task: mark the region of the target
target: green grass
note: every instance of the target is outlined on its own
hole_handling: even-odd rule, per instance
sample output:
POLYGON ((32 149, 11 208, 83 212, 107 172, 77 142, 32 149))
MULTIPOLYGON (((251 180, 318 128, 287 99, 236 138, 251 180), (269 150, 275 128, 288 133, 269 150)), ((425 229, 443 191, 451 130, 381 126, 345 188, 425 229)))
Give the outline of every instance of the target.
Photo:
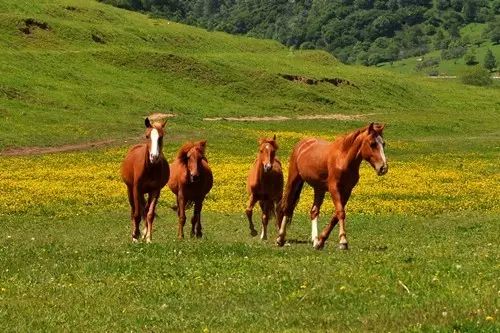
MULTIPOLYGON (((309 244, 293 243, 289 247, 277 248, 270 242, 263 243, 249 238, 242 214, 221 217, 217 214, 205 214, 205 240, 175 241, 174 213, 161 210, 152 245, 130 245, 125 211, 48 221, 40 217, 8 218, 1 237, 1 267, 0 318, 7 328, 19 331, 47 330, 108 331, 142 330, 235 331, 373 330, 382 331, 453 329, 460 330, 495 331, 498 327, 484 318, 495 315, 498 304, 498 216, 474 215, 474 224, 461 216, 452 214, 436 218, 374 217, 350 216, 351 249, 348 253, 339 252, 332 243, 323 252, 313 251, 309 244)), ((289 238, 306 242, 309 229, 307 219, 299 215, 290 231, 289 238)))
MULTIPOLYGON (((114 138, 119 147, 82 152, 17 158, 0 156, 0 319, 3 331, 330 331, 498 332, 498 298, 500 210, 497 162, 500 156, 500 91, 497 86, 481 88, 394 73, 381 69, 342 65, 326 53, 315 51, 291 51, 275 42, 214 33, 137 14, 90 1, 66 0, 27 2, 10 0, 0 2, 0 149, 60 145, 114 138), (143 116, 158 110, 177 114, 168 122, 165 152, 170 161, 181 141, 207 137, 209 162, 221 170, 235 161, 254 159, 257 137, 278 132, 280 158, 285 161, 297 139, 308 134, 330 138, 377 120, 388 124, 385 135, 389 164, 395 166, 384 178, 365 178, 368 168, 363 166, 363 178, 348 207, 347 227, 350 246, 348 253, 337 250, 335 229, 324 251, 314 251, 308 241, 310 224, 302 210, 296 215, 289 231, 290 246, 275 248, 273 227, 266 243, 249 237, 243 210, 245 168, 231 177, 242 185, 240 193, 217 193, 224 186, 218 178, 204 217, 204 239, 176 241, 176 216, 168 207, 173 195, 163 193, 151 245, 131 244, 128 207, 118 171, 124 152, 142 133, 143 116), (203 117, 332 114, 365 115, 362 121, 204 122, 203 117), (290 82, 278 76, 283 73, 317 77, 341 77, 358 86, 306 85, 290 82), (415 189, 428 188, 424 193, 398 193, 388 185, 401 180, 415 182, 415 189), (19 31, 28 17, 49 23, 50 30, 35 29, 29 36, 19 31), (413 203, 417 209, 396 214, 385 208, 390 200, 413 203), (353 200, 380 203, 381 209, 357 208, 353 200), (209 210, 216 200, 227 202, 227 212, 209 210), (469 193, 455 193, 457 189, 471 188, 471 183, 478 187, 469 193), (434 193, 436 178, 441 192, 449 183, 448 193, 434 193), (103 37, 105 44, 93 42, 92 34, 103 37)), ((332 211, 328 202, 319 223, 324 226, 332 211)))

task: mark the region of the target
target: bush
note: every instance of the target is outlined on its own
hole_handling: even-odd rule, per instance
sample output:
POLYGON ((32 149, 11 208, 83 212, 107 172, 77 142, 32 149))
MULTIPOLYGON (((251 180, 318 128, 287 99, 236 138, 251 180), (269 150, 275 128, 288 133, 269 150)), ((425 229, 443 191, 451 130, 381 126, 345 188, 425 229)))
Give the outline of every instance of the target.
POLYGON ((491 50, 489 48, 484 59, 484 66, 487 70, 491 71, 495 69, 497 64, 496 59, 491 50))
POLYGON ((488 71, 480 66, 476 66, 463 72, 463 74, 459 77, 464 84, 480 86, 484 86, 491 85, 493 81, 488 71))
POLYGON ((423 60, 420 62, 418 62, 415 68, 418 72, 419 71, 425 68, 437 67, 439 65, 440 61, 438 58, 430 58, 423 60))

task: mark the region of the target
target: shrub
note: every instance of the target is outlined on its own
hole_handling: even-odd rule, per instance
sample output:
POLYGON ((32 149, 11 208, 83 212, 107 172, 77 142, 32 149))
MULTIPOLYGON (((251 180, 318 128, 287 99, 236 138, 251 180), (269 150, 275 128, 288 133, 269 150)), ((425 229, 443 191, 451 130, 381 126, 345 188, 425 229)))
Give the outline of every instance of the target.
POLYGON ((492 84, 492 79, 488 71, 480 66, 474 66, 474 67, 464 71, 460 78, 464 84, 480 86, 486 86, 492 84))
POLYGON ((491 50, 489 48, 484 59, 484 66, 487 70, 491 71, 495 69, 497 64, 496 59, 491 50))
POLYGON ((438 66, 440 62, 441 61, 437 58, 429 58, 424 60, 423 60, 416 65, 416 70, 419 71, 425 68, 429 68, 438 66))

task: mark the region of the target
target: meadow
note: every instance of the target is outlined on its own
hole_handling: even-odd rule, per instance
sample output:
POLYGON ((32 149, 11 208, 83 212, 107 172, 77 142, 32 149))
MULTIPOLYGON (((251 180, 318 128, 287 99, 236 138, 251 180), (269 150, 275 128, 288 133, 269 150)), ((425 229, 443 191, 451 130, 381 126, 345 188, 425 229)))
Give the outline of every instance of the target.
MULTIPOLYGON (((318 51, 291 51, 275 42, 225 35, 167 22, 88 1, 57 0, 29 3, 10 0, 0 3, 0 207, 0 319, 3 331, 252 331, 498 332, 499 300, 500 173, 498 168, 500 139, 500 91, 498 87, 478 88, 391 73, 378 69, 342 65, 328 54, 318 51), (309 242, 310 228, 307 212, 312 201, 311 189, 306 188, 289 231, 289 244, 281 249, 274 245, 275 231, 270 227, 270 240, 263 242, 249 235, 245 214, 247 172, 255 157, 258 137, 277 135, 279 146, 278 155, 287 171, 287 159, 295 143, 306 135, 332 139, 372 121, 385 122, 389 173, 379 178, 367 164, 362 165, 361 178, 347 207, 347 230, 351 250, 343 252, 337 249, 336 228, 323 251, 315 251, 309 242), (141 140, 143 117, 156 110, 176 114, 168 122, 164 153, 170 162, 181 143, 190 139, 208 138, 208 159, 216 179, 202 214, 204 239, 176 240, 176 215, 170 208, 175 199, 167 189, 162 193, 151 244, 132 244, 126 190, 119 177, 120 164, 129 146, 141 140), (61 153, 17 156, 23 148, 59 146, 110 139, 108 147, 61 153), (335 77, 350 81, 355 85, 305 84, 284 80, 280 73, 316 78, 335 77), (285 121, 250 122, 206 121, 205 117, 280 116, 293 118, 285 121), (50 30, 35 28, 27 35, 20 31, 30 17, 49 24, 50 30), (332 115, 357 116, 340 120, 297 120, 298 115, 332 115)), ((333 210, 327 196, 320 218, 320 227, 326 224, 333 210)))

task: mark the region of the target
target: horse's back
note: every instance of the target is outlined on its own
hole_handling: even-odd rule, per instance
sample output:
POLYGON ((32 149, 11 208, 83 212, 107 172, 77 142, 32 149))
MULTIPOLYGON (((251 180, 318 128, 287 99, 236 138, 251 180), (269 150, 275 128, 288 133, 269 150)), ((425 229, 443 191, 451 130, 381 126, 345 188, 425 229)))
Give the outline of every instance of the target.
POLYGON ((291 166, 298 175, 305 181, 311 185, 324 187, 326 183, 326 179, 328 176, 328 158, 332 147, 332 143, 325 140, 314 138, 308 138, 300 141, 295 147, 291 156, 290 163, 291 166))

